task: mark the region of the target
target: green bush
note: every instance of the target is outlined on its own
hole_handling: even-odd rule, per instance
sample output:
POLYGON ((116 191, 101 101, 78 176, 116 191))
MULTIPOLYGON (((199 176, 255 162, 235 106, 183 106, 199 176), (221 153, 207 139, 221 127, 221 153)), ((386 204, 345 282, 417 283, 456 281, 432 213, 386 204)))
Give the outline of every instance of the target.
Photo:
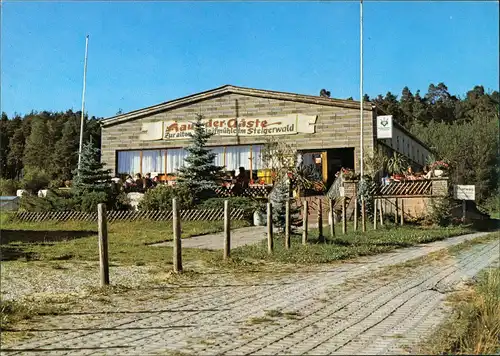
POLYGON ((50 175, 43 170, 29 170, 25 175, 23 179, 22 184, 23 188, 32 193, 37 193, 39 190, 48 188, 50 181, 50 175))
POLYGON ((109 204, 108 198, 108 194, 105 192, 89 192, 85 194, 80 196, 79 197, 79 210, 86 212, 96 212, 98 204, 103 203, 107 205, 109 204))
POLYGON ((20 200, 20 209, 33 212, 62 211, 68 211, 78 209, 78 201, 69 191, 65 191, 49 189, 46 197, 39 197, 34 194, 23 194, 20 200))
POLYGON ((15 196, 16 192, 20 185, 18 181, 7 179, 0 179, 0 195, 3 196, 15 196))
POLYGON ((193 201, 194 197, 191 191, 184 187, 179 186, 175 187, 163 185, 160 185, 147 191, 138 206, 139 210, 172 210, 172 199, 177 197, 178 207, 180 209, 188 209, 193 207, 193 201))
POLYGON ((449 225, 453 223, 453 218, 451 212, 453 202, 450 197, 431 199, 430 209, 428 214, 425 218, 425 223, 444 227, 449 225))

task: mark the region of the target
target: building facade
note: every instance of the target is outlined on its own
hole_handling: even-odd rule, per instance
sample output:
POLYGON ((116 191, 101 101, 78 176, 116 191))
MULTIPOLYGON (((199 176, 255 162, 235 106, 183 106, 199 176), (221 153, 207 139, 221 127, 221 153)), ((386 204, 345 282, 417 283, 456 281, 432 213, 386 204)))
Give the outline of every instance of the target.
MULTIPOLYGON (((231 171, 243 167, 255 176, 266 167, 260 156, 263 146, 271 136, 276 140, 288 143, 303 155, 304 163, 316 164, 325 182, 331 182, 336 172, 342 167, 358 170, 360 150, 360 103, 355 101, 246 88, 227 85, 222 87, 102 120, 101 159, 115 175, 154 172, 161 175, 175 174, 176 170, 183 165, 187 153, 184 148, 190 143, 188 134, 192 129, 190 122, 195 121, 197 113, 202 115, 207 129, 214 133, 208 144, 216 155, 215 163, 231 171)), ((363 112, 364 154, 370 154, 378 144, 405 154, 418 165, 423 165, 430 150, 398 125, 393 128, 396 139, 377 140, 376 125, 377 111, 371 103, 365 103, 363 112)))

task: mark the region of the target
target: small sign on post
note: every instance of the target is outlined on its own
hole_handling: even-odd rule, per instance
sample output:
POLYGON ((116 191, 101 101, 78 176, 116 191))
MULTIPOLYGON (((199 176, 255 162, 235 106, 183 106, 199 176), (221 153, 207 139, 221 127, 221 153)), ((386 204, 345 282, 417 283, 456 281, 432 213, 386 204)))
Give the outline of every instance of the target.
POLYGON ((465 223, 466 215, 466 201, 469 200, 475 200, 475 185, 455 185, 454 188, 454 198, 458 200, 462 200, 462 221, 464 221, 465 223))
POLYGON ((386 115, 382 116, 377 116, 377 138, 380 139, 389 139, 393 137, 392 130, 393 127, 392 122, 392 115, 386 115))

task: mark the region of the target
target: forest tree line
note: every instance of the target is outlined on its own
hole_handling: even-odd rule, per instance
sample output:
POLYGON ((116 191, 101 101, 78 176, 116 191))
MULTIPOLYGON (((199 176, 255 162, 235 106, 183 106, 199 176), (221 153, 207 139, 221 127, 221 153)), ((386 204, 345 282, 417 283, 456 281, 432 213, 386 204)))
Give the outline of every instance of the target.
MULTIPOLYGON (((19 180, 24 176, 28 176, 33 174, 46 176, 48 180, 61 183, 72 178, 73 172, 77 167, 81 117, 81 111, 75 112, 69 110, 65 112, 32 112, 23 116, 17 115, 9 119, 6 114, 2 113, 0 124, 0 173, 2 179, 19 180)), ((84 142, 93 142, 96 147, 100 148, 100 130, 99 119, 95 117, 88 118, 84 116, 84 133, 83 138, 84 142)))
MULTIPOLYGON (((404 126, 434 150, 438 159, 447 159, 451 164, 450 176, 452 184, 475 184, 479 203, 500 195, 498 155, 499 149, 499 130, 498 126, 500 94, 496 91, 488 92, 481 86, 476 86, 461 97, 450 93, 444 83, 429 85, 427 93, 413 92, 407 87, 403 88, 400 96, 390 93, 372 98, 365 94, 365 99, 376 105, 380 112, 393 115, 399 123, 404 126)), ((18 115, 9 118, 3 113, 0 122, 0 174, 3 179, 17 179, 34 171, 46 173, 51 180, 58 182, 72 179, 72 172, 77 168, 80 122, 80 113, 69 110, 65 112, 33 112, 22 117, 18 115)), ((100 145, 100 133, 99 120, 93 117, 85 120, 84 142, 92 141, 98 148, 100 145)))

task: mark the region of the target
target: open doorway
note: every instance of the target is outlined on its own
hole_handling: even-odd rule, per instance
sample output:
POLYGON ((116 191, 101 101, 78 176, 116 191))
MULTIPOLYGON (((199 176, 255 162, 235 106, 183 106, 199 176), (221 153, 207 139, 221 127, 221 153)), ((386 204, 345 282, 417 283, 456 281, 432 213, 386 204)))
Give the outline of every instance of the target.
POLYGON ((354 148, 351 147, 347 148, 341 148, 321 150, 306 150, 301 152, 304 165, 314 165, 316 168, 323 182, 327 188, 334 182, 336 173, 342 168, 349 168, 354 169, 354 148))

